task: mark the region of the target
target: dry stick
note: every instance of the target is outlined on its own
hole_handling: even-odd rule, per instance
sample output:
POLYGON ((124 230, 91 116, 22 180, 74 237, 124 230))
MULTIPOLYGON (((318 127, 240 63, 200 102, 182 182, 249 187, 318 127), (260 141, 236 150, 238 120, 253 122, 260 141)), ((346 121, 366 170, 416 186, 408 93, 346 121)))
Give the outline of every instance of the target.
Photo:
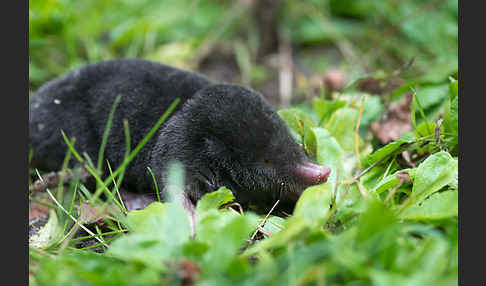
POLYGON ((409 166, 412 168, 416 168, 416 166, 412 161, 410 155, 408 151, 404 151, 401 155, 408 165, 409 166))
POLYGON ((387 203, 393 196, 398 188, 402 185, 404 181, 400 179, 397 185, 390 191, 385 200, 385 203, 387 203))
MULTIPOLYGON (((47 188, 51 188, 55 187, 59 184, 61 176, 64 176, 64 181, 70 181, 74 176, 73 170, 67 169, 65 171, 51 172, 45 175, 40 179, 36 180, 29 188, 29 193, 36 192, 44 192, 47 188)), ((89 177, 89 173, 88 173, 83 169, 81 169, 80 180, 85 181, 89 177)))
MULTIPOLYGON (((263 234, 269 236, 269 237, 272 235, 265 230, 259 225, 257 228, 259 229, 257 230, 263 233, 263 234)), ((240 213, 232 208, 229 208, 227 209, 238 215, 242 215, 242 213, 240 213)), ((250 241, 249 239, 248 241, 250 241)))
POLYGON ((362 196, 366 199, 368 198, 367 196, 367 192, 366 190, 359 180, 357 180, 355 181, 362 196))
MULTIPOLYGON (((62 210, 78 225, 89 234, 93 236, 95 235, 94 233, 80 223, 79 223, 77 219, 73 217, 70 213, 66 211, 64 207, 60 204, 52 194, 49 189, 46 189, 46 191, 54 202, 55 202, 58 207, 62 210)), ((96 239, 105 246, 108 247, 101 239, 95 236, 95 240, 96 239)), ((37 169, 36 170, 37 174, 42 181, 42 178, 39 173, 37 169)))
POLYGON ((437 123, 437 126, 435 130, 435 138, 437 141, 437 143, 440 147, 443 143, 440 138, 440 128, 443 121, 443 118, 440 118, 437 123))
POLYGON ((243 209, 241 205, 237 202, 232 202, 234 203, 231 203, 225 206, 225 208, 229 209, 230 208, 233 206, 237 206, 241 215, 243 215, 243 209))
POLYGON ((257 232, 261 229, 263 229, 263 227, 268 219, 269 215, 271 214, 274 209, 278 204, 280 200, 277 200, 276 202, 267 214, 263 221, 260 224, 258 228, 253 234, 250 240, 251 241, 253 241, 255 236, 256 236, 257 232))

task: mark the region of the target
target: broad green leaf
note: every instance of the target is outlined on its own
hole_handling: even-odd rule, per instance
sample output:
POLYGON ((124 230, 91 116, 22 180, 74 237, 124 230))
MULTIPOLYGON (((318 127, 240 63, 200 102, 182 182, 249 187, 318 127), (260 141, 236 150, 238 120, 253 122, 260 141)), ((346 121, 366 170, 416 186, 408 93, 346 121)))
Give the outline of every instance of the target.
POLYGON ((451 190, 433 194, 427 199, 420 204, 415 204, 408 208, 402 213, 398 217, 402 219, 413 220, 424 220, 443 219, 449 217, 458 215, 458 191, 451 190))
POLYGON ((303 138, 304 148, 306 152, 311 158, 315 159, 317 154, 317 139, 315 134, 312 130, 312 128, 308 126, 304 126, 304 134, 303 138))
POLYGON ((435 134, 435 130, 437 126, 438 125, 434 122, 420 122, 422 123, 418 124, 414 131, 415 134, 417 138, 425 137, 428 136, 432 136, 432 139, 435 134))
POLYGON ((208 272, 213 273, 219 273, 228 269, 230 263, 234 258, 240 248, 242 248, 255 230, 259 222, 258 216, 250 212, 246 212, 243 216, 226 210, 218 211, 213 209, 207 212, 204 217, 199 220, 196 227, 196 239, 211 246, 204 255, 205 267, 208 272))
POLYGON ((451 100, 455 99, 458 95, 458 80, 452 80, 449 85, 449 89, 450 97, 451 100))
POLYGON ((218 209, 222 205, 232 201, 234 198, 233 192, 225 187, 221 187, 216 191, 205 194, 197 203, 196 212, 197 214, 211 209, 218 209))
POLYGON ((417 203, 421 203, 426 198, 440 189, 453 181, 457 175, 458 169, 458 162, 448 153, 444 151, 441 151, 430 156, 419 165, 416 172, 412 192, 413 197, 417 203))
POLYGON ((294 108, 287 109, 283 109, 278 111, 278 113, 288 125, 290 129, 294 130, 296 132, 302 137, 304 136, 304 126, 316 127, 316 124, 312 118, 301 110, 294 108))
POLYGON ((340 145, 334 137, 327 130, 323 128, 318 127, 312 129, 316 139, 316 150, 317 154, 316 158, 318 163, 331 169, 331 174, 329 175, 328 182, 330 182, 332 187, 335 188, 339 178, 344 178, 347 174, 343 174, 344 170, 343 165, 343 151, 340 145))
POLYGON ((452 100, 450 110, 451 126, 451 130, 455 133, 459 132, 458 131, 458 96, 457 96, 452 100))
POLYGON ((364 107, 362 113, 362 117, 360 122, 360 126, 365 128, 374 121, 378 121, 383 113, 385 108, 383 103, 381 97, 376 95, 366 95, 366 101, 365 99, 364 107))
POLYGON ((378 194, 380 194, 385 191, 396 186, 399 182, 399 180, 397 176, 397 173, 404 173, 404 172, 408 173, 411 178, 412 179, 413 179, 415 175, 416 169, 402 169, 392 174, 387 176, 380 181, 372 190, 374 192, 378 194))
POLYGON ((348 151, 350 152, 354 151, 355 141, 355 128, 357 121, 359 112, 355 109, 347 107, 345 107, 336 111, 329 120, 324 127, 329 131, 331 135, 335 138, 340 145, 344 151, 348 151))
POLYGON ((444 85, 434 86, 422 87, 418 87, 417 94, 417 96, 421 106, 426 110, 432 106, 439 103, 440 101, 445 100, 448 96, 448 88, 449 88, 447 84, 442 84, 444 85))
MULTIPOLYGON (((122 236, 111 243, 106 254, 111 257, 115 257, 124 261, 142 263, 154 268, 164 269, 163 261, 175 256, 180 255, 182 245, 168 244, 167 242, 160 239, 156 235, 148 233, 141 234, 137 233, 133 233, 122 236)), ((166 235, 170 236, 170 232, 166 235)))
POLYGON ((364 162, 368 165, 370 165, 388 156, 399 149, 399 148, 408 143, 412 142, 412 140, 400 139, 397 140, 388 144, 374 152, 366 157, 365 156, 364 162))
POLYGON ((446 105, 444 109, 444 121, 443 123, 444 129, 448 134, 445 135, 445 140, 451 148, 458 144, 458 137, 457 139, 458 131, 458 81, 456 80, 451 82, 449 90, 450 94, 450 98, 446 105))
POLYGON ((319 185, 310 187, 306 189, 300 197, 296 204, 293 214, 296 217, 301 217, 305 219, 308 225, 312 225, 314 226, 325 223, 324 219, 325 220, 330 210, 330 207, 332 195, 331 183, 325 183, 319 185))
POLYGON ((381 202, 375 199, 371 199, 366 202, 366 210, 360 215, 359 219, 358 232, 356 238, 359 242, 363 242, 373 237, 386 229, 397 221, 394 213, 381 202))
POLYGON ((161 221, 163 216, 166 215, 166 203, 154 202, 149 205, 145 208, 141 210, 134 210, 130 211, 127 215, 127 224, 131 229, 135 233, 151 233, 154 227, 159 225, 161 221))
POLYGON ((444 113, 444 124, 446 131, 455 134, 457 134, 458 130, 458 97, 456 96, 446 105, 444 113))
POLYGON ((155 238, 170 244, 181 244, 189 238, 190 230, 189 218, 188 214, 181 204, 175 203, 166 203, 154 202, 142 210, 133 210, 128 213, 127 218, 127 224, 134 233, 151 235, 155 238))
POLYGON ((318 119, 318 125, 321 126, 327 122, 327 121, 335 111, 345 106, 346 106, 347 102, 344 100, 327 100, 315 97, 314 96, 312 104, 313 110, 316 115, 318 119))

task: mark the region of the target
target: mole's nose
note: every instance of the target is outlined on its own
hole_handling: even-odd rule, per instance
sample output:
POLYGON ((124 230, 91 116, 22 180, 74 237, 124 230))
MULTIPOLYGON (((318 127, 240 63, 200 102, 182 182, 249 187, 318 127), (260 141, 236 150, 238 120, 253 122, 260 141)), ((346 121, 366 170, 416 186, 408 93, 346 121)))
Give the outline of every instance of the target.
POLYGON ((331 169, 315 163, 309 162, 305 162, 297 165, 295 169, 296 174, 299 179, 304 183, 308 185, 315 185, 323 183, 327 181, 331 171, 331 169))

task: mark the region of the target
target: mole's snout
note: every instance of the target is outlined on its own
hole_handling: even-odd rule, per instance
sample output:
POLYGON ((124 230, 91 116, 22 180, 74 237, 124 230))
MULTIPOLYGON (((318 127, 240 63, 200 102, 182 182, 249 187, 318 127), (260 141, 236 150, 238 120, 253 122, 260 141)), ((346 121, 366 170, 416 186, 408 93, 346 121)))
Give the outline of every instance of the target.
POLYGON ((295 169, 296 176, 306 185, 315 185, 323 183, 327 181, 331 171, 331 169, 315 163, 310 162, 306 162, 297 165, 295 169))

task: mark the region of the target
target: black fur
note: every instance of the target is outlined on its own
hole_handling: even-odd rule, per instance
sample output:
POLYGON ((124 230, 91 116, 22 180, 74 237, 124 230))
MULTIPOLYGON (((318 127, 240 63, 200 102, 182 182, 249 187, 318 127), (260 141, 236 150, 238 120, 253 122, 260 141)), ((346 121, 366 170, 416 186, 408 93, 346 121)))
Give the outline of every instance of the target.
POLYGON ((116 96, 122 95, 113 120, 104 156, 115 169, 123 160, 125 151, 125 139, 122 120, 127 119, 129 123, 132 149, 149 131, 174 100, 180 97, 180 102, 172 114, 127 168, 123 182, 127 189, 147 193, 154 192, 153 181, 147 170, 147 166, 151 167, 157 177, 160 189, 164 189, 165 169, 169 161, 178 160, 186 167, 187 195, 193 203, 204 194, 225 185, 232 190, 240 204, 267 208, 278 198, 292 206, 300 193, 309 183, 295 175, 295 166, 310 161, 291 136, 284 122, 262 96, 253 90, 235 85, 215 83, 203 76, 164 65, 143 60, 127 59, 102 62, 85 66, 42 86, 31 100, 29 108, 29 127, 30 147, 35 149, 31 165, 43 170, 59 170, 67 150, 60 132, 61 128, 69 138, 75 137, 77 150, 88 154, 92 159, 96 160, 108 117, 116 96))

